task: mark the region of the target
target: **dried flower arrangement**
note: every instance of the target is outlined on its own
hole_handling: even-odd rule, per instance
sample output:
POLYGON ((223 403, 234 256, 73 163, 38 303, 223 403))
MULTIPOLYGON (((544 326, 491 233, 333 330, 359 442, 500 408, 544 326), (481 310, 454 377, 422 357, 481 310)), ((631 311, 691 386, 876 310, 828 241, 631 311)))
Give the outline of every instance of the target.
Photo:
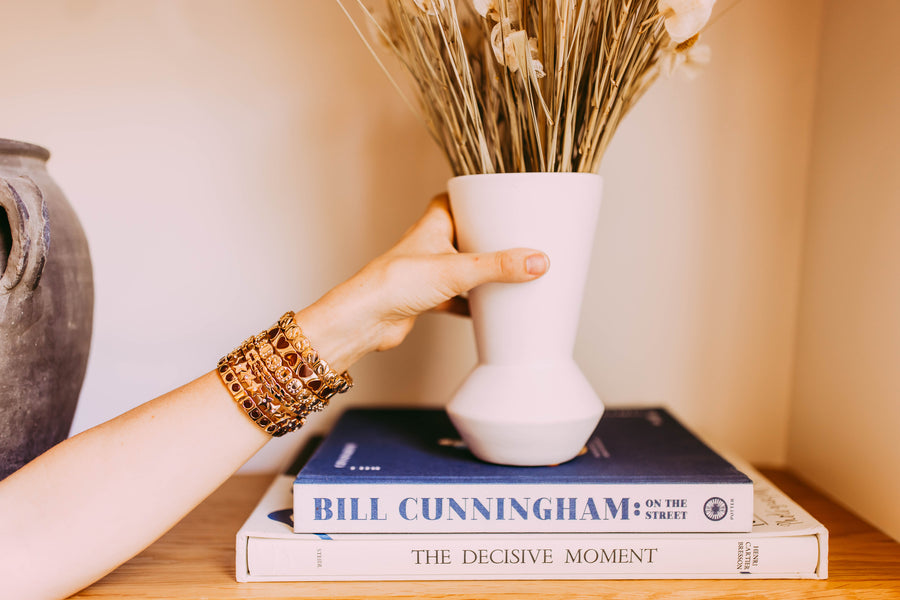
POLYGON ((706 62, 709 51, 695 44, 716 0, 387 0, 380 10, 365 5, 363 0, 356 0, 370 21, 370 30, 395 53, 414 81, 426 126, 445 153, 456 175, 503 172, 596 172, 617 126, 661 72, 668 74, 677 68, 706 62))

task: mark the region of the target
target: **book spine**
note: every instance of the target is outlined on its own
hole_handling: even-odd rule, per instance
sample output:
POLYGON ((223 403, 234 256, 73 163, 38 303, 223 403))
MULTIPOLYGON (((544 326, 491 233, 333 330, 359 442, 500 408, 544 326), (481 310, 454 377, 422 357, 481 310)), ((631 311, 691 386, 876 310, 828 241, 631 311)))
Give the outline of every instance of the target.
POLYGON ((292 538, 246 537, 246 562, 238 565, 239 580, 252 581, 490 579, 605 579, 650 578, 815 578, 820 553, 817 535, 761 537, 750 534, 702 534, 689 537, 668 535, 596 536, 590 534, 560 538, 544 534, 533 535, 477 536, 459 535, 439 536, 398 534, 335 536, 298 535, 292 538))
POLYGON ((399 484, 365 485, 295 483, 293 489, 294 531, 300 533, 332 532, 337 533, 509 533, 536 532, 551 533, 638 532, 750 532, 753 518, 753 490, 751 484, 651 484, 629 485, 413 485, 399 484))

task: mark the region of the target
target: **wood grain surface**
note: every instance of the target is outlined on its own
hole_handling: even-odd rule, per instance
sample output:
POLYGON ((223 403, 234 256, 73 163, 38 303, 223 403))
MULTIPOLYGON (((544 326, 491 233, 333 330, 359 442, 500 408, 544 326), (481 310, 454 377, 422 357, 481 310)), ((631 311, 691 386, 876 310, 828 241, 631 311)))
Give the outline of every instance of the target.
POLYGON ((616 580, 356 582, 266 583, 236 583, 234 575, 235 535, 273 477, 265 475, 240 475, 231 478, 183 521, 146 550, 97 583, 72 597, 77 599, 124 598, 164 600, 199 599, 286 599, 290 598, 441 599, 492 598, 515 600, 533 598, 541 600, 595 598, 618 600, 655 598, 676 599, 728 598, 733 599, 778 598, 804 600, 819 598, 900 599, 900 545, 784 470, 762 469, 763 473, 830 529, 829 579, 824 581, 794 580, 616 580))

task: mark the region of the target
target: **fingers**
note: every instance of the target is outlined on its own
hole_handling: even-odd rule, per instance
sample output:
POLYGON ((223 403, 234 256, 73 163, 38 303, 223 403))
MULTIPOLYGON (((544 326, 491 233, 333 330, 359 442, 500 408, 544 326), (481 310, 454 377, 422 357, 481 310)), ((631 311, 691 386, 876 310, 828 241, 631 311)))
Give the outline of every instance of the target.
POLYGON ((519 248, 490 253, 445 255, 440 259, 446 262, 445 276, 449 279, 457 294, 461 294, 479 285, 490 282, 517 283, 532 281, 547 272, 549 268, 549 259, 544 253, 531 249, 519 248))
POLYGON ((454 226, 451 215, 448 195, 444 193, 436 196, 432 199, 423 215, 404 235, 396 248, 408 252, 422 252, 443 253, 453 250, 454 234, 454 226))
POLYGON ((467 317, 471 315, 468 299, 461 296, 455 296, 448 300, 437 305, 432 310, 436 312, 440 312, 467 317))
POLYGON ((453 244, 455 231, 447 194, 440 194, 432 199, 424 214, 391 250, 370 265, 366 271, 377 284, 382 312, 406 318, 431 310, 461 314, 468 314, 467 302, 459 296, 482 284, 490 282, 515 283, 533 281, 549 270, 549 258, 538 250, 521 248, 485 253, 459 253, 453 244))

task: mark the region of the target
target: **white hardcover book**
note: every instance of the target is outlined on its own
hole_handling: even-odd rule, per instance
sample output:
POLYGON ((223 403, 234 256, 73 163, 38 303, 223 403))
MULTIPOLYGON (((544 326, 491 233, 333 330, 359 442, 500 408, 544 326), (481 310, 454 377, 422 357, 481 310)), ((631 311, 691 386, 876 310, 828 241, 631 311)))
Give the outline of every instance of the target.
POLYGON ((348 409, 297 476, 294 485, 294 530, 298 533, 448 533, 749 532, 752 526, 753 492, 751 480, 661 408, 609 409, 579 457, 557 466, 513 467, 479 462, 462 444, 444 410, 348 409))
POLYGON ((238 581, 437 580, 462 579, 617 579, 646 578, 796 578, 821 579, 827 577, 828 533, 824 526, 753 469, 744 468, 754 482, 754 523, 751 533, 530 533, 476 534, 470 533, 408 534, 301 534, 292 532, 292 476, 278 476, 237 535, 236 576, 238 581))

